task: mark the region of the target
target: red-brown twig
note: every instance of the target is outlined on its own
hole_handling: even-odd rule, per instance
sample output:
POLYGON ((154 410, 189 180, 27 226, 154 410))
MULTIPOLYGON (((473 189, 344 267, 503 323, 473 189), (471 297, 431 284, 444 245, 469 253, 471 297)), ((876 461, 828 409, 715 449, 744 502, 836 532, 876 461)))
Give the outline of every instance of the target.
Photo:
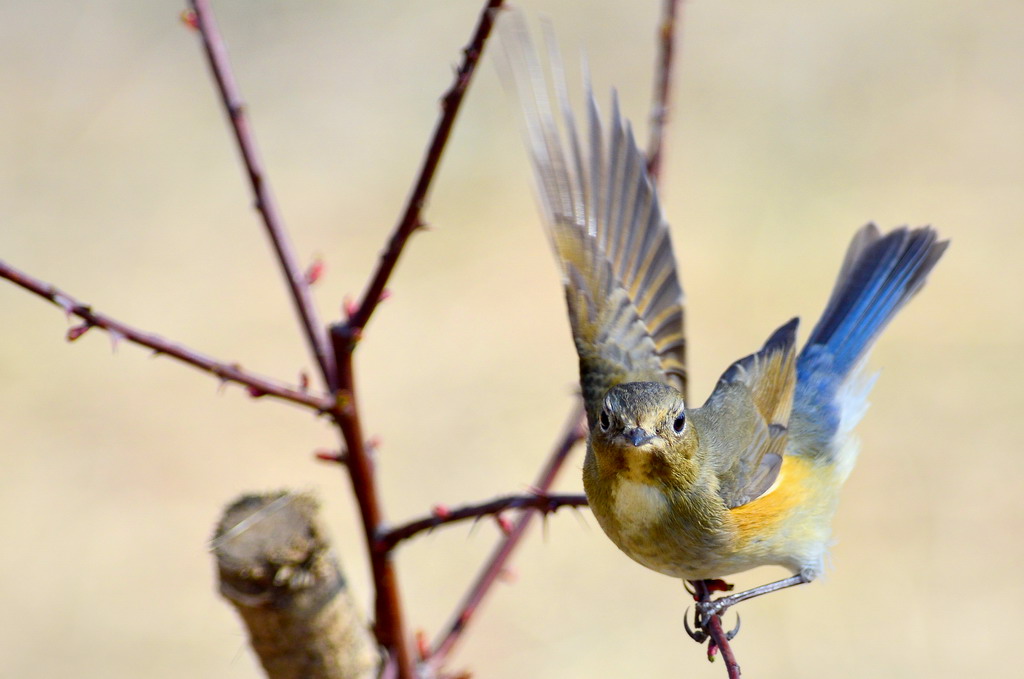
POLYGON ((671 87, 675 53, 675 38, 681 18, 680 7, 683 0, 663 0, 663 12, 659 30, 659 45, 654 94, 650 119, 650 135, 647 168, 653 182, 657 185, 661 172, 666 130, 669 119, 671 87))
POLYGON ((562 507, 587 507, 587 498, 581 494, 550 494, 538 492, 526 495, 512 495, 496 498, 486 502, 468 505, 452 509, 439 506, 434 508, 431 515, 396 526, 381 533, 377 540, 377 548, 386 551, 394 549, 397 544, 421 533, 444 525, 471 519, 477 520, 485 516, 499 514, 504 511, 514 509, 531 509, 540 511, 546 514, 555 512, 562 507))
MULTIPOLYGON (((712 614, 704 627, 709 637, 708 657, 713 660, 716 647, 721 654, 729 679, 739 679, 741 675, 741 670, 731 647, 728 634, 723 630, 720 617, 712 614)), ((699 581, 691 581, 695 592, 695 599, 700 602, 708 602, 711 598, 712 590, 707 581, 701 580, 699 581)))
POLYGON ((374 628, 377 641, 388 652, 388 662, 397 664, 397 676, 401 679, 413 679, 413 662, 408 640, 405 636, 402 606, 394 566, 389 554, 373 549, 378 530, 384 525, 384 517, 376 482, 371 449, 367 445, 363 432, 356 394, 352 352, 358 337, 347 324, 337 324, 331 328, 331 336, 338 362, 338 379, 337 403, 331 412, 341 431, 346 448, 345 460, 359 510, 370 559, 375 591, 375 613, 374 628))
POLYGON ((417 229, 423 226, 421 215, 438 166, 461 104, 503 0, 487 0, 470 43, 463 49, 463 60, 458 69, 452 86, 442 99, 441 112, 417 179, 400 219, 393 231, 386 248, 356 310, 349 320, 349 325, 360 330, 365 327, 369 319, 380 302, 386 286, 408 239, 417 229))
POLYGON ((305 392, 272 379, 259 376, 242 369, 238 364, 226 363, 154 334, 142 331, 99 312, 52 285, 35 278, 0 261, 0 276, 62 308, 66 313, 81 318, 84 322, 78 334, 91 327, 101 328, 116 336, 166 355, 216 376, 224 381, 237 383, 246 386, 251 396, 268 396, 294 403, 321 412, 328 410, 332 405, 331 400, 324 396, 305 392))
POLYGON ((317 314, 305 276, 297 261, 279 209, 270 189, 245 110, 245 105, 229 64, 227 49, 207 0, 189 0, 196 17, 196 25, 202 38, 205 51, 222 101, 239 149, 255 199, 255 207, 259 212, 285 278, 309 345, 328 390, 333 392, 337 386, 334 380, 336 375, 335 358, 317 314))
MULTIPOLYGON (((440 667, 455 645, 486 594, 502 571, 508 559, 523 536, 537 512, 529 509, 523 511, 507 535, 500 542, 460 604, 453 619, 444 633, 434 645, 428 661, 435 669, 440 667)), ((550 488, 569 454, 576 444, 586 437, 586 427, 582 405, 578 404, 573 410, 563 433, 533 485, 539 492, 544 493, 550 488)))
POLYGON ((413 664, 405 629, 396 575, 389 550, 374 549, 376 537, 385 526, 374 475, 373 464, 364 439, 358 407, 352 354, 362 335, 363 329, 382 298, 386 285, 410 235, 422 226, 421 215, 428 193, 461 104, 494 22, 494 14, 503 0, 487 0, 452 86, 442 99, 442 112, 407 204, 360 302, 345 322, 331 327, 331 339, 337 363, 337 406, 332 412, 342 432, 347 450, 347 462, 354 493, 357 499, 369 552, 375 588, 375 631, 378 642, 389 652, 385 673, 395 672, 400 679, 413 679, 413 664))

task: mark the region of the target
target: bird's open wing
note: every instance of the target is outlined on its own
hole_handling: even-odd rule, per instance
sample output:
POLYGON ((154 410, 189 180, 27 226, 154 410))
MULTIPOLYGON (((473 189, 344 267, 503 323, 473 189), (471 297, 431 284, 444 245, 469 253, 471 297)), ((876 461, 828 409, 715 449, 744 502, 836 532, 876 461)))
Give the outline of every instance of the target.
POLYGON ((586 91, 588 131, 581 142, 566 91, 565 78, 553 39, 549 48, 552 86, 563 129, 556 123, 547 80, 521 15, 510 11, 502 16, 506 81, 514 87, 524 108, 528 141, 551 240, 563 273, 573 337, 580 357, 581 386, 592 425, 607 390, 618 383, 637 381, 660 381, 682 390, 686 381, 683 299, 667 225, 663 220, 656 192, 627 121, 622 119, 613 93, 611 120, 604 128, 588 81, 586 91))
POLYGON ((701 445, 706 445, 719 477, 719 494, 728 507, 733 508, 754 500, 770 488, 779 473, 786 444, 796 382, 796 359, 795 336, 798 320, 794 318, 774 332, 758 352, 737 361, 723 374, 707 402, 696 416, 703 420, 701 445))

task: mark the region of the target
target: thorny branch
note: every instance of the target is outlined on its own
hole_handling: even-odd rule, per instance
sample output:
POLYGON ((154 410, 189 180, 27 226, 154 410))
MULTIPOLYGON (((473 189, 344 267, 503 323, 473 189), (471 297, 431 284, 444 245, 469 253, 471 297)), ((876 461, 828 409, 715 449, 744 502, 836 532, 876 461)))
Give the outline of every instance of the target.
POLYGON ((335 380, 335 359, 311 297, 309 286, 297 261, 279 209, 271 191, 251 130, 244 103, 229 64, 227 49, 207 0, 189 0, 195 15, 197 28, 202 38, 205 51, 241 155, 254 195, 256 208, 260 214, 290 291, 309 345, 328 389, 332 391, 337 387, 335 380))
MULTIPOLYGON (((425 659, 431 667, 439 668, 455 646, 485 596, 501 573, 513 551, 521 540, 537 511, 524 510, 509 532, 499 543, 472 586, 464 597, 446 630, 434 644, 429 657, 425 659)), ((564 431, 534 483, 533 487, 540 493, 546 492, 553 484, 568 455, 579 441, 586 437, 586 428, 582 403, 577 403, 569 417, 564 431)))
POLYGON ((387 652, 387 663, 395 666, 399 679, 413 679, 413 663, 405 633, 401 600, 393 561, 388 553, 379 552, 373 549, 375 537, 384 520, 370 447, 366 443, 359 414, 352 353, 356 340, 346 325, 338 324, 332 328, 331 335, 338 360, 338 383, 337 402, 331 413, 339 428, 346 447, 344 458, 359 511, 371 564, 375 593, 375 615, 374 628, 377 641, 387 652))
POLYGON ((382 532, 377 538, 377 548, 383 550, 391 550, 400 542, 443 525, 471 519, 477 520, 490 515, 499 515, 505 511, 513 509, 530 509, 549 514, 562 507, 587 507, 587 498, 583 494, 551 494, 536 492, 528 495, 512 495, 496 498, 486 502, 462 506, 454 509, 449 509, 443 506, 435 506, 430 515, 393 527, 382 532))
POLYGON ((245 386, 252 397, 266 396, 280 399, 322 412, 328 410, 332 405, 331 400, 322 395, 312 394, 269 378, 263 377, 245 370, 238 363, 226 363, 154 334, 142 331, 97 311, 54 286, 35 278, 0 261, 0 276, 60 307, 66 314, 80 317, 85 323, 69 330, 68 340, 75 340, 91 327, 97 327, 107 331, 114 338, 121 338, 173 358, 216 376, 223 381, 236 383, 245 386))
POLYGON ((349 320, 349 326, 361 331, 380 302, 388 280, 394 269, 408 239, 416 230, 424 226, 421 215, 434 177, 463 99, 482 53, 483 48, 504 0, 487 0, 470 43, 464 48, 462 62, 457 70, 454 82, 441 101, 441 112, 417 179, 400 219, 389 240, 386 250, 381 254, 377 269, 366 289, 361 301, 349 320))
POLYGON ((375 606, 375 628, 378 641, 389 652, 384 674, 396 673, 399 679, 412 679, 413 665, 408 641, 405 632, 397 580, 390 550, 375 549, 375 539, 384 526, 384 517, 377 490, 372 460, 366 446, 359 413, 354 372, 353 353, 371 316, 383 297, 386 285, 411 234, 422 226, 422 210, 462 102, 493 26, 497 11, 503 0, 489 0, 484 6, 469 44, 463 51, 463 58, 451 87, 442 100, 442 111, 408 202, 360 302, 346 321, 331 327, 331 337, 338 363, 337 378, 337 405, 332 413, 340 428, 347 448, 346 460, 352 484, 358 503, 370 557, 376 593, 375 606))

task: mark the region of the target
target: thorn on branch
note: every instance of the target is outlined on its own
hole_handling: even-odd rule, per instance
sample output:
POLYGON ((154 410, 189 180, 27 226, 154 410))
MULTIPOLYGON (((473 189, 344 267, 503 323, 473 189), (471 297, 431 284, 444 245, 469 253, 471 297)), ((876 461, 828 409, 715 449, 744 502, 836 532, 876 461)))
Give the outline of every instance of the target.
POLYGON ((430 644, 424 629, 418 629, 415 634, 415 640, 417 649, 417 653, 421 661, 427 660, 430 656, 430 644))
POLYGON ((67 318, 69 321, 74 315, 74 303, 65 296, 55 292, 51 292, 50 299, 64 311, 67 318))
POLYGON ((180 19, 183 24, 190 29, 196 31, 199 29, 198 18, 196 12, 190 9, 181 11, 180 19))
POLYGON ((325 270, 326 266, 324 260, 318 256, 310 264, 305 273, 305 280, 308 285, 313 285, 319 281, 325 270))
POLYGON ((495 520, 505 537, 510 536, 513 528, 511 521, 502 513, 499 513, 494 515, 495 520))
POLYGON ((260 398, 267 395, 267 392, 260 388, 253 385, 247 385, 246 390, 250 397, 255 398, 260 398))
POLYGON ((307 372, 303 370, 299 374, 299 389, 304 393, 308 393, 310 385, 310 380, 309 376, 307 372))
POLYGON ((77 340, 81 337, 93 327, 93 324, 85 322, 69 329, 66 334, 66 340, 69 342, 73 342, 77 340))
POLYGON ((345 295, 343 299, 342 310, 345 318, 351 320, 358 310, 358 305, 354 300, 351 295, 345 295))
POLYGON ((108 328, 107 332, 110 339, 112 352, 116 353, 121 342, 126 339, 125 335, 113 328, 108 328))
POLYGON ((227 370, 219 368, 214 373, 223 381, 230 381, 230 376, 228 371, 241 371, 242 367, 240 363, 234 362, 226 366, 227 370))
POLYGON ((315 458, 327 462, 343 464, 347 462, 348 458, 347 452, 341 451, 335 451, 323 449, 319 449, 314 452, 315 458))

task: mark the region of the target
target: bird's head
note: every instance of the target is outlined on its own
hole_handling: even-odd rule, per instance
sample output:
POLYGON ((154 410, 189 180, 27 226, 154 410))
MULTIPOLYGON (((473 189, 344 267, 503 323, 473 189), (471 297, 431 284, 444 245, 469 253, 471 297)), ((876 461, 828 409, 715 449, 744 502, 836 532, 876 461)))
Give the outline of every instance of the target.
POLYGON ((696 476, 696 456, 699 439, 694 426, 688 417, 682 396, 676 389, 658 382, 634 382, 617 385, 608 391, 592 428, 591 443, 601 475, 622 474, 635 480, 649 483, 657 481, 673 484, 696 476))

